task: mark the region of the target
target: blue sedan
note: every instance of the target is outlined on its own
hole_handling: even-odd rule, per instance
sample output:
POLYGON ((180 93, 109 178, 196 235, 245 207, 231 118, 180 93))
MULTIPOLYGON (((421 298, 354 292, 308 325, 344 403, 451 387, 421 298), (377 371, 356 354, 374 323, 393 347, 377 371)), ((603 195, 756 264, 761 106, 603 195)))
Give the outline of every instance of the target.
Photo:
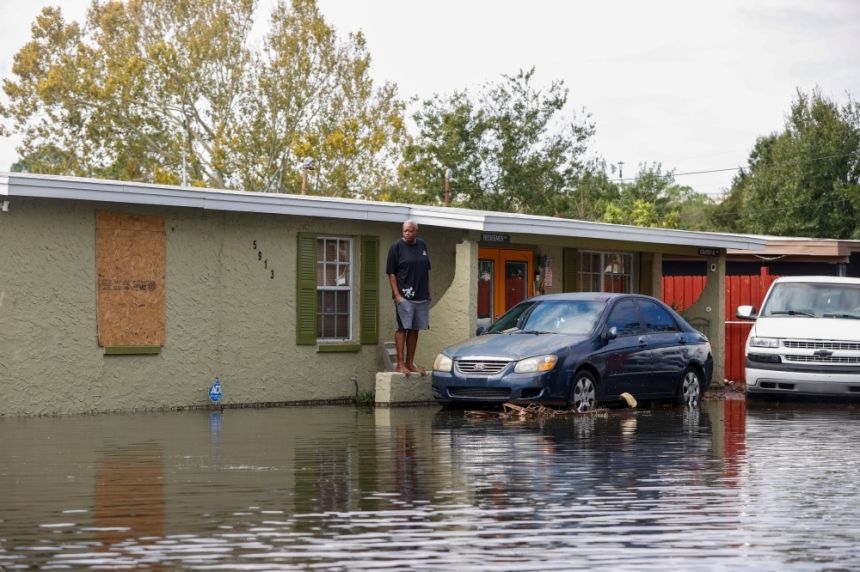
POLYGON ((697 404, 710 383, 713 370, 713 358, 708 338, 688 324, 680 315, 657 299, 645 295, 601 293, 566 293, 540 296, 523 301, 503 315, 484 334, 444 349, 435 359, 432 375, 433 397, 443 404, 537 403, 568 406, 580 411, 591 410, 599 402, 617 401, 625 391, 640 399, 674 399, 681 403, 697 404))

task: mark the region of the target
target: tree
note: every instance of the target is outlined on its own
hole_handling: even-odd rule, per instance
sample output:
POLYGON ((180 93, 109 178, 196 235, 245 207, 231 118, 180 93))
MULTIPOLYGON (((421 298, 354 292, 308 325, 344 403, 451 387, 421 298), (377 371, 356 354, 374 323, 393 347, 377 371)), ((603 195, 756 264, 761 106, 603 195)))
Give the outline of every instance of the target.
POLYGON ((722 229, 768 234, 831 238, 860 238, 858 219, 860 212, 860 106, 849 97, 848 103, 841 107, 815 90, 808 94, 799 91, 786 120, 784 131, 759 138, 750 154, 747 170, 735 177, 727 197, 709 216, 722 229))
POLYGON ((607 205, 603 217, 604 222, 642 226, 673 228, 698 229, 703 225, 704 210, 708 200, 705 196, 694 192, 690 187, 676 184, 672 172, 663 173, 661 164, 650 165, 642 165, 636 178, 631 184, 621 184, 617 200, 607 205))
POLYGON ((278 1, 270 16, 270 28, 257 52, 248 47, 257 0, 134 0, 107 2, 93 1, 84 26, 65 22, 59 9, 45 8, 33 24, 33 38, 16 55, 13 70, 16 79, 3 82, 9 103, 0 109, 8 130, 22 134, 21 161, 29 170, 168 183, 180 183, 184 160, 191 184, 259 191, 299 192, 302 183, 301 162, 313 159, 312 189, 320 194, 367 195, 393 180, 393 168, 404 140, 403 107, 392 83, 375 89, 369 75, 370 58, 360 32, 341 42, 320 14, 314 0, 292 0, 290 5, 278 1))
POLYGON ((445 170, 452 169, 455 179, 452 187, 456 203, 469 208, 559 216, 568 216, 573 210, 575 191, 573 184, 586 170, 585 154, 588 141, 595 131, 587 118, 580 122, 575 115, 565 116, 568 93, 562 82, 553 82, 545 92, 533 86, 534 68, 483 86, 478 96, 463 90, 446 97, 437 95, 423 102, 421 108, 413 115, 418 131, 414 141, 406 146, 400 172, 404 185, 422 196, 424 202, 439 203, 444 189, 445 170))

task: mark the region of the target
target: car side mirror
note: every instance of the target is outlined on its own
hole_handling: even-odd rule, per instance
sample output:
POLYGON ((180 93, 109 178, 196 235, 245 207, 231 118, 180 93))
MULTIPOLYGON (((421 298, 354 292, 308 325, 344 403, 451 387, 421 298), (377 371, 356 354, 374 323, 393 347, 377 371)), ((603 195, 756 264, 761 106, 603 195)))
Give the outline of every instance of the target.
POLYGON ((475 335, 478 336, 484 335, 487 332, 488 328, 487 326, 479 326, 476 330, 475 335))
POLYGON ((613 326, 603 331, 602 337, 603 343, 608 343, 609 341, 618 338, 617 327, 613 326))
POLYGON ((756 320, 757 316, 755 307, 751 305, 742 305, 737 307, 736 313, 736 317, 740 319, 749 320, 756 320))

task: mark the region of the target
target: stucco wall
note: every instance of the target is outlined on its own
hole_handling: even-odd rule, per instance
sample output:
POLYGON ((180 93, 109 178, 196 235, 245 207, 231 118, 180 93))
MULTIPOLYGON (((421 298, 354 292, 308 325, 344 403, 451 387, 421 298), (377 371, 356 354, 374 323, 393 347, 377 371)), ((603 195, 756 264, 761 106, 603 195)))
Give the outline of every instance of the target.
MULTIPOLYGON (((20 199, 13 202, 9 213, 0 213, 0 359, 0 414, 45 414, 168 408, 207 405, 209 386, 217 375, 223 380, 224 404, 262 403, 352 398, 357 390, 370 390, 381 360, 377 345, 365 345, 356 353, 318 353, 316 346, 296 346, 296 235, 300 231, 337 236, 379 236, 380 341, 393 339, 394 316, 384 264, 389 245, 400 236, 400 223, 385 224, 265 215, 20 199), (166 249, 166 342, 159 355, 105 355, 96 338, 95 213, 97 209, 138 214, 157 214, 165 217, 166 249)), ((428 369, 439 347, 466 337, 461 317, 444 315, 466 298, 469 287, 461 276, 468 259, 458 255, 459 234, 422 226, 421 235, 428 243, 433 261, 432 282, 434 304, 431 315, 432 335, 421 338, 418 359, 428 369)), ((356 261, 360 255, 357 240, 353 252, 356 261)), ((354 322, 354 339, 358 338, 358 323, 354 322)), ((352 277, 358 281, 357 266, 352 277)))

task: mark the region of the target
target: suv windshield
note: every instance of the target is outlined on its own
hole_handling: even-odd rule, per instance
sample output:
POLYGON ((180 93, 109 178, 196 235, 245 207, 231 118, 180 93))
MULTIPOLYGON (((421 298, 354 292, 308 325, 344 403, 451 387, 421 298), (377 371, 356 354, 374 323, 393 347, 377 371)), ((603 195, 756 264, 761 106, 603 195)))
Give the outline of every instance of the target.
POLYGON ((807 316, 812 317, 860 319, 860 285, 846 284, 785 282, 775 284, 759 316, 768 317, 791 316, 807 316))
POLYGON ((501 333, 505 332, 553 333, 579 335, 587 335, 592 333, 605 305, 604 301, 564 300, 544 300, 536 302, 528 302, 517 305, 505 314, 488 329, 488 333, 501 333))

